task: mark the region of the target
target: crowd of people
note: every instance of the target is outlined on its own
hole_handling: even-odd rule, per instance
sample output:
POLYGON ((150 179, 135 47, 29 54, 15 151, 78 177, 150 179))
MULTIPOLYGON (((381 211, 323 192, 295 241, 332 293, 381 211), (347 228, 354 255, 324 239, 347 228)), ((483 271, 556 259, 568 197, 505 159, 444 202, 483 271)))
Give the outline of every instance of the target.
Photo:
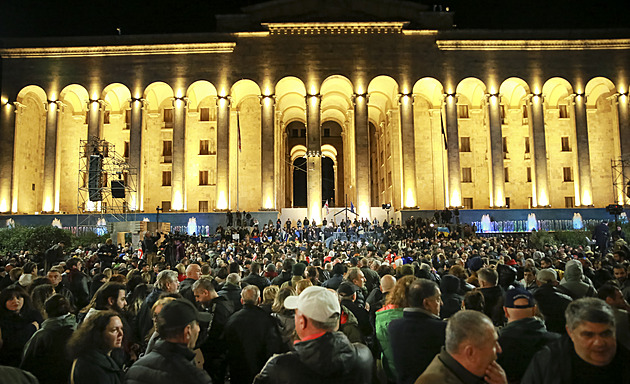
POLYGON ((262 225, 241 219, 238 227, 217 228, 216 236, 206 237, 146 232, 140 244, 116 244, 110 240, 84 248, 58 243, 39 256, 20 251, 3 255, 0 270, 0 382, 21 383, 233 383, 582 383, 591 382, 630 383, 630 340, 628 259, 630 255, 622 230, 607 232, 607 223, 597 226, 594 247, 568 244, 531 247, 527 236, 476 237, 474 228, 461 223, 439 223, 445 215, 437 215, 429 220, 408 218, 403 224, 356 221, 316 225, 308 220, 262 225))

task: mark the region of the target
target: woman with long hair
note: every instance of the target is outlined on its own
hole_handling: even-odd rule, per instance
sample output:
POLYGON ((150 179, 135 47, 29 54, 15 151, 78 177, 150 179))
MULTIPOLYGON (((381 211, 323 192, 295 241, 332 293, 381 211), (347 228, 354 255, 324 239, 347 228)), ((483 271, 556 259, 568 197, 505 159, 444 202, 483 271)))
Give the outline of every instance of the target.
POLYGON ((276 318, 283 341, 289 349, 293 349, 293 341, 296 340, 295 327, 294 319, 295 315, 294 310, 287 309, 284 305, 284 302, 287 297, 296 295, 295 290, 290 286, 281 288, 276 295, 272 308, 272 316, 276 318))
POLYGON ((43 319, 40 313, 33 309, 30 297, 24 290, 18 287, 6 287, 0 294, 0 365, 19 366, 23 349, 25 344, 38 329, 43 319))
POLYGON ((122 347, 123 335, 123 323, 118 313, 113 311, 98 311, 83 322, 69 340, 68 347, 73 362, 70 377, 71 384, 121 384, 123 379, 123 371, 111 356, 112 350, 122 347))

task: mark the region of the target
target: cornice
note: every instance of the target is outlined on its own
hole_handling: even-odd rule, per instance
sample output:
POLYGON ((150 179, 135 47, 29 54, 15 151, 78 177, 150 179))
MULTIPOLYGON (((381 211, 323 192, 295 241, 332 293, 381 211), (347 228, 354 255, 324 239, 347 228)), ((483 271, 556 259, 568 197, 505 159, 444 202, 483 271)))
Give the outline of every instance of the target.
POLYGON ((5 58, 47 58, 70 57, 93 57, 116 56, 157 55, 203 54, 214 53, 232 53, 236 44, 235 42, 222 42, 220 43, 192 43, 170 44, 130 45, 94 46, 68 47, 19 48, 10 48, 0 49, 0 57, 5 58))
POLYGON ((410 22, 404 21, 400 22, 306 22, 284 23, 262 23, 262 25, 268 29, 271 35, 285 35, 296 34, 309 35, 332 34, 403 34, 403 28, 410 22))
POLYGON ((582 39, 578 40, 437 40, 436 43, 440 50, 489 50, 496 51, 507 50, 505 51, 522 50, 538 51, 541 50, 607 50, 630 49, 630 39, 582 39))

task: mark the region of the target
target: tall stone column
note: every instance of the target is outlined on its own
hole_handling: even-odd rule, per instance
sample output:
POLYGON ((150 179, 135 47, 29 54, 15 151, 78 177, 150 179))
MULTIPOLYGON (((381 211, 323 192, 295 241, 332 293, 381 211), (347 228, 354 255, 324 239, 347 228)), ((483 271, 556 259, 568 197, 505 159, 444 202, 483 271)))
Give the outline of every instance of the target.
POLYGON ((500 105, 500 95, 496 94, 487 94, 486 99, 488 108, 490 144, 491 152, 492 198, 490 202, 490 207, 501 207, 505 206, 505 175, 504 171, 503 146, 500 105))
MULTIPOLYGON (((618 116, 618 126, 620 149, 621 157, 630 161, 630 110, 628 93, 622 93, 617 95, 616 101, 618 116)), ((624 191, 616 192, 617 203, 622 204, 628 201, 628 197, 625 195, 624 191)), ((630 180, 630 166, 623 166, 623 176, 624 180, 630 180)), ((627 187, 623 186, 624 189, 627 187)))
POLYGON ((136 175, 131 177, 131 184, 135 186, 136 191, 131 198, 131 210, 143 210, 144 188, 142 183, 143 177, 141 166, 142 162, 142 124, 144 100, 142 99, 131 99, 130 103, 131 111, 130 142, 129 140, 129 161, 131 168, 136 170, 136 175))
POLYGON ((355 154, 357 207, 360 218, 370 218, 371 214, 371 201, 370 184, 371 180, 370 163, 369 131, 368 112, 368 94, 354 94, 353 99, 354 106, 355 154))
POLYGON ((186 166, 185 157, 186 141, 185 139, 186 135, 185 120, 187 99, 183 98, 173 98, 173 149, 172 172, 171 204, 174 211, 186 210, 186 189, 185 180, 186 166))
POLYGON ((95 137, 101 138, 101 118, 102 106, 103 100, 92 100, 92 99, 88 101, 88 108, 87 112, 88 116, 87 118, 88 124, 88 139, 95 137))
POLYGON ((57 135, 59 111, 59 101, 48 101, 46 108, 47 112, 45 138, 44 164, 43 183, 42 211, 46 212, 50 212, 58 210, 58 206, 56 203, 55 179, 56 173, 57 147, 57 135))
POLYGON ((13 152, 14 154, 15 130, 15 125, 17 109, 17 105, 8 102, 0 104, 0 137, 3 137, 0 141, 0 213, 12 211, 13 166, 14 164, 13 152))
POLYGON ((454 94, 448 94, 444 96, 445 110, 445 121, 447 142, 448 146, 447 151, 448 181, 448 205, 452 207, 458 207, 462 205, 461 186, 459 143, 457 104, 457 96, 454 94))
POLYGON ((216 155, 217 159, 216 208, 220 210, 225 210, 229 208, 229 107, 230 101, 228 96, 219 96, 217 100, 217 142, 216 155))
POLYGON ((549 194, 548 183, 547 164, 546 145, 544 116, 543 99, 543 95, 533 94, 528 97, 528 109, 530 138, 531 148, 533 152, 534 168, 534 174, 532 178, 533 186, 533 200, 534 206, 542 207, 549 206, 549 194))
POLYGON ((417 207, 416 182, 415 139, 413 113, 413 96, 409 94, 401 94, 399 97, 401 133, 402 153, 403 203, 403 207, 408 208, 417 207))
POLYGON ((577 94, 572 96, 572 102, 575 119, 574 119, 577 148, 578 181, 580 205, 589 206, 593 204, 592 195, 592 184, 590 160, 589 138, 588 133, 586 106, 586 97, 582 94, 577 94))
POLYGON ((274 96, 264 95, 261 98, 261 207, 264 209, 272 209, 276 208, 275 188, 274 184, 275 166, 275 161, 274 156, 275 152, 274 109, 275 100, 274 96))
POLYGON ((306 126, 307 138, 307 212, 309 220, 315 220, 317 224, 321 223, 322 197, 321 145, 321 95, 306 95, 306 118, 307 122, 306 126))

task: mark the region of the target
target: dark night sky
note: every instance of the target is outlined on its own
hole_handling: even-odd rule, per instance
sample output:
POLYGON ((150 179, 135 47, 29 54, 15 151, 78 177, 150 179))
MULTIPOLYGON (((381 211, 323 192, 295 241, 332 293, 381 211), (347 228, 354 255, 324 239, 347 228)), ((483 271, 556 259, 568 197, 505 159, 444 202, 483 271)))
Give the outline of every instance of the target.
MULTIPOLYGON (((60 0, 56 1, 26 0, 17 1, 1 0, 0 5, 0 37, 62 36, 105 35, 115 34, 119 26, 124 34, 211 32, 215 29, 214 15, 218 13, 238 13, 241 6, 260 2, 264 0, 187 0, 183 1, 163 0, 146 1, 134 0, 112 0, 105 2, 89 0, 60 0)), ((608 1, 592 0, 451 0, 414 0, 426 4, 447 3, 455 13, 455 22, 458 28, 493 29, 533 29, 543 28, 560 29, 625 28, 630 27, 630 0, 614 0, 608 1)))

